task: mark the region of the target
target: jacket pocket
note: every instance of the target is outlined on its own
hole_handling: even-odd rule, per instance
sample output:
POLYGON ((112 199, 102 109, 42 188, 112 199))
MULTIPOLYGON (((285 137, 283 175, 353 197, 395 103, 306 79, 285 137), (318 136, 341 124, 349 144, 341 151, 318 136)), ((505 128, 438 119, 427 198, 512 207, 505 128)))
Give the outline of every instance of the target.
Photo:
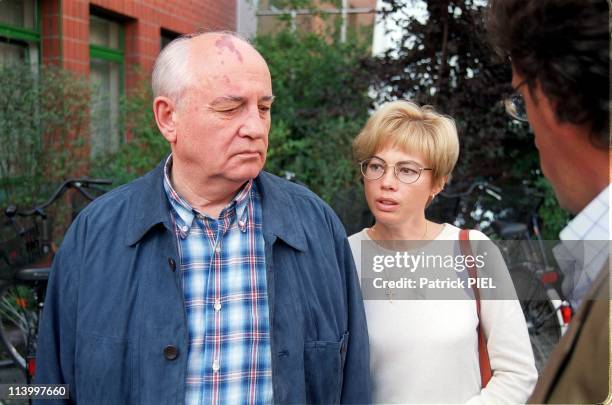
POLYGON ((305 342, 304 351, 305 385, 307 402, 311 404, 334 404, 339 403, 342 390, 344 361, 346 357, 346 350, 348 342, 348 332, 342 336, 341 340, 337 342, 331 341, 317 341, 305 342))
POLYGON ((75 363, 75 383, 78 388, 76 400, 80 403, 93 404, 125 404, 132 403, 135 398, 134 387, 132 383, 134 363, 132 359, 134 351, 129 341, 125 339, 98 336, 87 334, 80 334, 77 345, 75 363))

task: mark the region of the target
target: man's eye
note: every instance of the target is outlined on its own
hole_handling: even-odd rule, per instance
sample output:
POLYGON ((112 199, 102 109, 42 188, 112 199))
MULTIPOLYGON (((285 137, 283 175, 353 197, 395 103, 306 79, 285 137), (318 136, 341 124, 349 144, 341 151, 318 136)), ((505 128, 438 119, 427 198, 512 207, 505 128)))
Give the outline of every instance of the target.
POLYGON ((269 112, 271 109, 271 107, 267 106, 259 106, 259 108, 260 112, 265 113, 269 112))
POLYGON ((215 111, 222 114, 229 114, 237 112, 241 107, 242 106, 238 105, 236 106, 226 106, 215 108, 215 111))

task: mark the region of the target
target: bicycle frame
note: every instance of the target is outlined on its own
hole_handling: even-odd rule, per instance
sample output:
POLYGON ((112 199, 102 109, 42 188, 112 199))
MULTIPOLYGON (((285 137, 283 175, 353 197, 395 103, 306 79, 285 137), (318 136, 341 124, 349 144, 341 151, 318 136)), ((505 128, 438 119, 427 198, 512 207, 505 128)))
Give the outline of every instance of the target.
POLYGON ((7 352, 12 358, 14 363, 26 373, 26 378, 29 384, 34 375, 36 366, 35 362, 38 327, 43 311, 47 282, 50 271, 51 260, 56 250, 51 238, 51 219, 44 210, 57 200, 69 189, 74 189, 88 201, 92 201, 96 197, 86 189, 105 190, 97 189, 96 185, 107 185, 113 183, 109 180, 99 179, 80 178, 67 180, 58 187, 49 199, 31 209, 20 211, 12 205, 6 208, 5 215, 10 221, 23 244, 28 244, 23 238, 26 230, 17 222, 17 217, 32 217, 41 219, 34 222, 37 226, 40 222, 40 233, 36 238, 44 255, 48 255, 49 261, 42 263, 42 267, 30 266, 16 267, 12 280, 3 280, 0 284, 0 310, 13 311, 16 316, 8 322, 25 336, 25 350, 18 350, 14 340, 10 338, 5 317, 0 318, 0 339, 7 352), (31 292, 32 297, 21 296, 20 288, 31 292), (28 306, 27 298, 32 298, 34 309, 28 306))

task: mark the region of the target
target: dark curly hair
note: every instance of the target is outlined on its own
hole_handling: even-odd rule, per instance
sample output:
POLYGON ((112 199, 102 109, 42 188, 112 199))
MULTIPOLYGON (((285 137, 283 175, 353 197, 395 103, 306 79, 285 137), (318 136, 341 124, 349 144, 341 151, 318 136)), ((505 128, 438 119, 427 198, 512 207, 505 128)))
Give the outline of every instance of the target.
POLYGON ((490 41, 497 55, 505 59, 509 57, 515 70, 524 78, 531 92, 539 84, 544 94, 556 103, 556 117, 561 122, 591 125, 590 139, 594 145, 604 148, 610 148, 609 133, 609 77, 610 16, 607 0, 491 0, 487 16, 487 28, 490 41))

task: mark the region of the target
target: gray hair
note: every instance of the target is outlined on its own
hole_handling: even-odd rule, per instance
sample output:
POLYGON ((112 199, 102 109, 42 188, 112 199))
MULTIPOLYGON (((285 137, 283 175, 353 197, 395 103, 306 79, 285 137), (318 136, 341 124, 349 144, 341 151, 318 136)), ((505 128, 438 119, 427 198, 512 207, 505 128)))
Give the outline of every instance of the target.
POLYGON ((190 67, 188 61, 191 44, 190 40, 199 36, 212 34, 223 35, 228 35, 245 42, 250 45, 250 42, 235 32, 229 31, 198 31, 193 33, 183 35, 170 42, 159 54, 155 61, 152 73, 152 83, 153 97, 164 96, 169 98, 178 104, 183 92, 192 81, 193 71, 190 67))

